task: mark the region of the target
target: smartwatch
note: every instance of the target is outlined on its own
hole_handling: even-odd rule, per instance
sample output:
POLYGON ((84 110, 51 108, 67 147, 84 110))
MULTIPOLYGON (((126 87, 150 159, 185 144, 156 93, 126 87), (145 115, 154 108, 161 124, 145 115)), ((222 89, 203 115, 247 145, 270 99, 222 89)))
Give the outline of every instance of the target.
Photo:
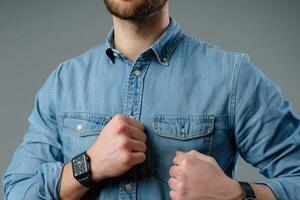
POLYGON ((249 184, 251 183, 243 182, 239 181, 239 183, 243 190, 245 195, 245 199, 244 197, 243 200, 256 200, 256 197, 251 185, 249 184))
POLYGON ((74 157, 71 162, 72 164, 73 177, 82 185, 88 188, 92 187, 95 183, 95 182, 91 180, 91 175, 90 160, 86 152, 86 151, 74 157))

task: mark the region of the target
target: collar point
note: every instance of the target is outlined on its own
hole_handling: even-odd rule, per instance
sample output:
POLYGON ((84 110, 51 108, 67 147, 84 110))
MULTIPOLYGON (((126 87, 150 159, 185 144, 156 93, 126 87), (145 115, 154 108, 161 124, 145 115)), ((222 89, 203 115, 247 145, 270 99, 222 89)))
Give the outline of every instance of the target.
POLYGON ((168 57, 165 57, 165 56, 159 59, 159 60, 161 64, 166 66, 169 65, 169 61, 168 57))

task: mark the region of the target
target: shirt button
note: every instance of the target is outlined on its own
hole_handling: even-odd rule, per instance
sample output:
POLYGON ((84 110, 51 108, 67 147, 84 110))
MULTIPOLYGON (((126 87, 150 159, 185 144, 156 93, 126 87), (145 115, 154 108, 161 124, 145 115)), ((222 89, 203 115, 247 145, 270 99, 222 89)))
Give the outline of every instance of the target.
POLYGON ((79 131, 83 128, 82 124, 78 124, 76 127, 77 130, 79 131))
POLYGON ((141 75, 141 71, 140 70, 136 70, 133 72, 135 76, 140 76, 141 75))
POLYGON ((129 191, 130 190, 132 190, 132 185, 129 183, 128 182, 125 186, 125 189, 129 191))

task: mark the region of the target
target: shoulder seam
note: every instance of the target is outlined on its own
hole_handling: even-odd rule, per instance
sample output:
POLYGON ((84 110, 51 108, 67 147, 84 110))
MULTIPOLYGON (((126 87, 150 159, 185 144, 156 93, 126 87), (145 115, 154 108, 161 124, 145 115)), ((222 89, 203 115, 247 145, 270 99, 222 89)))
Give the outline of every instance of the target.
POLYGON ((241 66, 244 59, 244 58, 248 55, 243 53, 239 56, 234 65, 234 67, 232 79, 232 83, 230 95, 229 99, 229 126, 231 130, 234 130, 235 124, 235 117, 236 105, 237 99, 236 99, 238 84, 240 76, 241 66))
POLYGON ((61 63, 57 65, 57 66, 52 72, 51 77, 52 75, 51 80, 51 94, 50 105, 54 112, 56 113, 56 106, 54 101, 55 99, 55 92, 56 94, 55 85, 55 80, 58 75, 58 71, 59 71, 63 64, 64 63, 61 63))

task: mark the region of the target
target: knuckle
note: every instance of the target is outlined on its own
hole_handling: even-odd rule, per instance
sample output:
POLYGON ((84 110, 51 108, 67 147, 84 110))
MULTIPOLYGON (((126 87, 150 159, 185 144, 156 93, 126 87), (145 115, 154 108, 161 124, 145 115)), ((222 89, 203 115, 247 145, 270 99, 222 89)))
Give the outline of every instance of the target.
POLYGON ((209 162, 214 163, 215 161, 216 160, 212 157, 209 157, 207 158, 209 162))
POLYGON ((191 151, 191 155, 194 157, 199 157, 197 156, 201 155, 201 153, 194 149, 191 151))
POLYGON ((125 137, 120 140, 120 145, 119 143, 120 146, 118 147, 122 148, 127 149, 129 145, 129 141, 128 138, 125 137))
POLYGON ((127 130, 128 126, 124 123, 118 123, 115 128, 117 133, 122 133, 127 130))
POLYGON ((115 115, 114 114, 113 119, 118 120, 119 119, 123 119, 123 115, 120 113, 119 113, 115 115))
POLYGON ((187 157, 185 160, 185 164, 188 165, 192 164, 193 163, 193 159, 191 157, 187 157))
POLYGON ((188 158, 187 157, 183 157, 181 161, 181 165, 184 166, 186 166, 188 163, 188 158))
POLYGON ((188 157, 187 156, 184 160, 184 167, 186 167, 186 166, 191 164, 191 159, 188 157))
POLYGON ((194 148, 192 151, 191 149, 191 153, 194 154, 198 153, 194 148))
POLYGON ((131 165, 132 159, 132 157, 130 153, 125 153, 123 156, 123 164, 127 165, 127 166, 131 165))
POLYGON ((120 113, 119 113, 115 115, 114 115, 112 119, 115 121, 123 121, 124 120, 124 116, 120 113))

